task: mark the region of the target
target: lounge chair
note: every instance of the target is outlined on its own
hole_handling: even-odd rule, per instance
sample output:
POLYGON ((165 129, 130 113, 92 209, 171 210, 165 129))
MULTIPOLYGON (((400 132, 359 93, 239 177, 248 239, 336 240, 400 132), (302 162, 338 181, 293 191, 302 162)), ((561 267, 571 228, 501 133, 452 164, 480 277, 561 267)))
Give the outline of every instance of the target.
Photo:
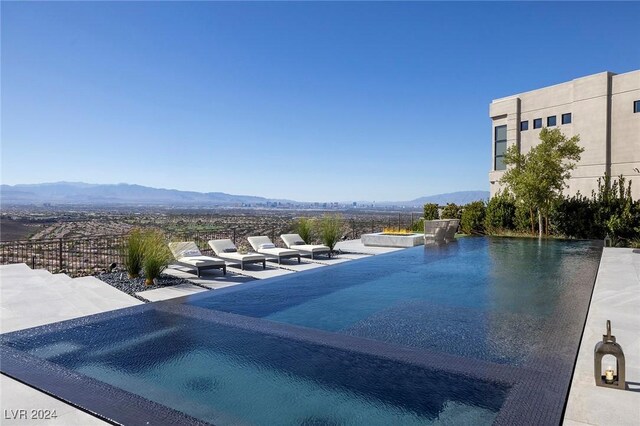
POLYGON ((424 232, 425 244, 432 242, 441 243, 445 241, 445 237, 447 229, 449 225, 448 221, 442 220, 424 220, 424 232))
POLYGON ((226 275, 226 265, 223 259, 202 255, 195 242, 173 242, 168 244, 169 247, 175 259, 174 263, 191 268, 195 268, 197 272, 197 276, 200 277, 203 270, 216 269, 222 269, 224 274, 226 275))
POLYGON ((278 264, 280 264, 282 259, 297 257, 298 263, 301 261, 299 252, 295 250, 276 247, 267 236, 255 236, 253 237, 248 237, 248 242, 256 252, 264 255, 268 258, 277 258, 278 264))
POLYGON ((302 238, 297 234, 282 234, 281 238, 289 249, 293 249, 298 251, 302 254, 310 254, 312 259, 315 259, 315 255, 327 253, 330 258, 330 248, 324 245, 314 245, 306 244, 302 238))
POLYGON ((450 242, 455 241, 455 235, 458 229, 460 223, 460 219, 449 219, 448 221, 448 225, 445 234, 445 240, 446 242, 450 242))
POLYGON ((237 252, 237 249, 233 242, 229 239, 222 239, 218 240, 211 240, 207 242, 211 247, 216 255, 217 256, 231 263, 240 264, 241 269, 244 270, 245 264, 252 263, 262 263, 264 269, 266 269, 266 258, 264 255, 256 253, 246 254, 241 254, 237 252))

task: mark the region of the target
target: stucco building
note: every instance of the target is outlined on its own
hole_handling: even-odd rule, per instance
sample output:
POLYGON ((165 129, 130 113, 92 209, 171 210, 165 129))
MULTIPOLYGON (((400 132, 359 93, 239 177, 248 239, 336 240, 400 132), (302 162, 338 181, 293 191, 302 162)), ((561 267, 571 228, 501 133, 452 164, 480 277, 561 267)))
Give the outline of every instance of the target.
POLYGON ((597 188, 597 179, 608 172, 613 176, 623 175, 633 181, 632 194, 635 199, 640 199, 640 70, 621 74, 604 72, 580 78, 564 83, 494 100, 490 103, 490 115, 492 122, 492 164, 489 176, 491 197, 501 188, 499 181, 506 168, 502 160, 505 149, 514 144, 520 147, 521 153, 526 153, 539 142, 539 132, 544 127, 557 127, 568 137, 579 134, 580 144, 584 149, 581 159, 568 182, 567 195, 573 195, 578 192, 589 197, 592 190, 597 188))

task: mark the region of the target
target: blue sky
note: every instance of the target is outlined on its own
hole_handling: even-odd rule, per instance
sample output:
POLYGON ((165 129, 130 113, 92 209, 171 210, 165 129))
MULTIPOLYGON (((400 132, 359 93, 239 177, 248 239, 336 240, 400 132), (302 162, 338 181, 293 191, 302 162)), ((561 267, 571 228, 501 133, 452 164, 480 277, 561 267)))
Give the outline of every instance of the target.
POLYGON ((607 70, 620 73, 640 68, 638 29, 640 3, 434 3, 117 3, 2 3, 1 124, 2 184, 72 181, 95 183, 130 183, 183 190, 214 191, 310 201, 374 200, 406 200, 425 195, 463 190, 487 190, 491 157, 490 100, 607 70))

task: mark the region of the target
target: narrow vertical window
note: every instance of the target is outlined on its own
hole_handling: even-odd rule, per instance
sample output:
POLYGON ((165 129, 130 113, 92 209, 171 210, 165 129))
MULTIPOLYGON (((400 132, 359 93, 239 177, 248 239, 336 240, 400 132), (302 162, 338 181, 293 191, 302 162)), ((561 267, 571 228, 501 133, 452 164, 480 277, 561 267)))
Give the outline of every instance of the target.
POLYGON ((494 170, 505 170, 506 166, 504 163, 504 155, 506 150, 507 140, 507 126, 505 125, 495 127, 494 132, 495 149, 494 170))

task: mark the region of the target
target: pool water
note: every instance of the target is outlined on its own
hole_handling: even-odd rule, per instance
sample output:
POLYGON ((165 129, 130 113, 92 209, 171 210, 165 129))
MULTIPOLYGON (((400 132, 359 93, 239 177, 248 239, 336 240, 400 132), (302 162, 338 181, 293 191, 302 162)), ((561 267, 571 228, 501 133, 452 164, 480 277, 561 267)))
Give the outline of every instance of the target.
POLYGON ((562 295, 576 286, 593 286, 593 272, 599 261, 600 249, 585 241, 542 241, 527 239, 465 238, 454 244, 429 247, 417 247, 352 263, 284 277, 263 285, 221 295, 209 295, 190 303, 196 306, 410 346, 432 349, 494 362, 518 365, 523 363, 532 347, 539 341, 546 322, 561 305, 562 295))
MULTIPOLYGON (((601 251, 589 242, 516 239, 466 238, 446 246, 420 247, 175 300, 158 303, 3 335, 2 346, 32 361, 42 359, 45 370, 53 365, 112 386, 114 390, 155 402, 201 421, 216 424, 300 425, 477 424, 508 423, 528 416, 531 407, 557 417, 561 412, 581 330, 601 251), (559 381, 536 402, 526 389, 540 387, 539 382, 559 381), (545 339, 552 338, 559 353, 545 359, 545 339), (553 377, 535 369, 541 360, 554 365, 553 377), (559 326, 562 333, 573 337, 565 342, 555 337, 559 326)), ((106 418, 117 421, 118 415, 87 407, 106 418)), ((144 404, 138 403, 136 417, 145 420, 144 404)), ((47 380, 31 384, 45 389, 47 380)), ((82 392, 83 384, 77 382, 77 392, 82 392)))
POLYGON ((207 422, 218 424, 421 424, 436 423, 444 418, 450 420, 472 418, 491 423, 502 402, 507 387, 488 383, 482 383, 402 363, 320 345, 312 344, 207 322, 166 312, 150 311, 144 313, 74 328, 65 332, 63 340, 57 333, 12 342, 14 347, 149 399, 178 409, 207 422), (147 336, 142 341, 135 336, 147 336))

